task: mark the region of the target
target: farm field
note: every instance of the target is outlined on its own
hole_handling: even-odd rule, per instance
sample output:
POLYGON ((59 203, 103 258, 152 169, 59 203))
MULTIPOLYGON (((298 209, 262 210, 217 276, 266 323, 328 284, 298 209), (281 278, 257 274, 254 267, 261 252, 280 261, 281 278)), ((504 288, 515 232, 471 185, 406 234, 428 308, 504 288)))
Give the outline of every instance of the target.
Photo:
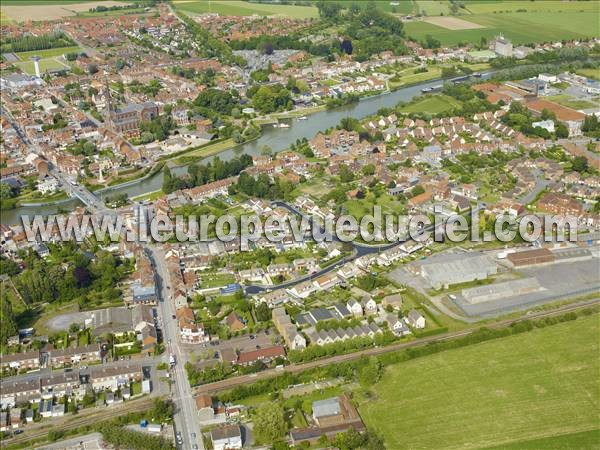
POLYGON ((534 2, 512 1, 494 1, 468 0, 462 3, 465 3, 467 11, 473 14, 485 14, 505 12, 516 12, 519 10, 525 10, 528 12, 556 12, 579 11, 590 11, 597 10, 597 5, 594 5, 595 2, 567 2, 551 0, 538 0, 534 2))
POLYGON ((445 16, 450 13, 450 3, 446 0, 416 0, 416 6, 417 12, 429 16, 439 16, 443 14, 445 16))
POLYGON ((250 3, 237 0, 215 0, 210 2, 204 1, 194 1, 182 0, 174 2, 175 8, 186 13, 199 14, 210 12, 226 15, 246 16, 255 14, 262 15, 281 15, 301 19, 318 17, 317 7, 286 5, 280 5, 256 3, 250 3))
POLYGON ((491 447, 487 447, 486 450, 552 450, 591 449, 596 448, 597 444, 600 440, 600 430, 592 430, 576 433, 574 433, 551 437, 517 442, 505 445, 491 447))
POLYGON ((597 375, 600 368, 600 360, 592 355, 598 355, 599 346, 597 338, 599 330, 598 315, 594 314, 576 320, 500 339, 419 358, 388 367, 381 380, 372 389, 375 400, 371 399, 362 403, 358 408, 366 424, 384 438, 388 448, 411 448, 430 449, 453 448, 481 448, 506 445, 510 448, 568 448, 551 445, 523 447, 522 442, 599 429, 597 407, 600 400, 597 375))
POLYGON ((405 113, 424 113, 435 114, 451 110, 456 108, 460 108, 461 106, 460 102, 446 95, 437 95, 426 97, 402 108, 401 111, 405 113))
POLYGON ((590 2, 596 9, 583 12, 574 11, 566 12, 507 13, 499 14, 477 14, 460 16, 461 19, 484 27, 485 28, 452 30, 423 21, 416 21, 404 23, 406 35, 422 41, 428 33, 441 41, 442 45, 455 45, 461 42, 479 43, 482 36, 491 41, 501 33, 513 41, 517 45, 538 42, 554 41, 560 39, 572 39, 597 36, 599 34, 597 20, 599 4, 595 2, 590 2))
POLYGON ((29 1, 3 0, 1 8, 3 17, 6 16, 11 19, 18 22, 29 20, 35 21, 48 20, 54 20, 66 17, 74 16, 79 13, 88 11, 89 9, 99 5, 107 6, 126 5, 128 2, 116 1, 73 1, 63 0, 53 1, 35 0, 29 1))

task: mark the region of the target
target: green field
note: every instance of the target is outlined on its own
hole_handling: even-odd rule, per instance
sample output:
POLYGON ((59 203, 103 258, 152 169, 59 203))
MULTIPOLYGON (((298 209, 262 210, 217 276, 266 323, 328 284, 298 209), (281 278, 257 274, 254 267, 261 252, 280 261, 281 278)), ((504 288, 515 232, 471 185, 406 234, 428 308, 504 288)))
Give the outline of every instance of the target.
POLYGON ((384 438, 387 448, 439 449, 444 448, 481 448, 510 444, 509 448, 560 448, 550 444, 543 447, 523 447, 521 442, 599 429, 598 408, 600 401, 598 378, 600 367, 598 336, 600 331, 597 313, 576 320, 496 340, 422 357, 388 367, 381 381, 372 388, 374 399, 364 400, 358 408, 366 424, 384 438))
POLYGON ((30 57, 38 55, 41 58, 51 58, 59 56, 68 53, 79 52, 83 50, 77 46, 71 46, 69 47, 64 47, 33 51, 14 53, 23 61, 28 61, 30 57))
MULTIPOLYGON (((43 74, 46 70, 61 69, 69 69, 69 66, 60 62, 55 59, 51 58, 41 59, 39 63, 40 65, 40 69, 43 74)), ((35 75, 34 63, 31 61, 23 61, 12 63, 18 67, 25 72, 31 75, 35 75)))
POLYGON ((599 105, 585 100, 578 100, 566 94, 560 94, 562 95, 551 96, 547 97, 547 99, 564 106, 577 110, 589 109, 600 106, 599 105))
POLYGON ((512 12, 519 10, 527 10, 527 12, 547 12, 586 11, 592 11, 597 10, 597 6, 594 1, 574 1, 570 2, 551 0, 553 1, 502 1, 498 0, 492 1, 486 1, 476 0, 470 1, 468 0, 464 2, 468 11, 474 14, 482 14, 512 12))
POLYGON ((456 108, 460 108, 462 106, 460 102, 453 98, 445 95, 435 95, 423 98, 402 108, 401 111, 405 113, 422 113, 435 114, 452 110, 456 108))
POLYGON ((405 23, 406 35, 422 41, 428 33, 441 41, 442 45, 455 45, 461 42, 479 43, 483 36, 490 42, 501 33, 511 40, 516 45, 538 42, 542 42, 600 36, 597 17, 600 11, 598 2, 585 2, 587 8, 596 8, 585 11, 520 13, 486 14, 477 14, 462 16, 461 18, 481 25, 486 28, 459 30, 450 30, 426 22, 418 21, 405 23))
POLYGON ((597 449, 600 441, 600 429, 587 431, 545 438, 516 442, 509 444, 485 448, 487 450, 572 450, 597 449))
POLYGON ((580 69, 576 71, 577 74, 583 76, 600 81, 600 68, 591 68, 589 69, 580 69))
POLYGON ((450 12, 450 3, 446 0, 417 0, 416 3, 417 8, 417 12, 418 12, 424 15, 431 16, 448 15, 450 12))
POLYGON ((223 15, 246 16, 255 14, 264 16, 275 15, 281 15, 301 19, 318 17, 318 12, 316 7, 304 6, 284 5, 251 3, 238 0, 215 0, 211 1, 186 1, 174 2, 175 8, 186 13, 199 14, 210 12, 217 13, 223 15))

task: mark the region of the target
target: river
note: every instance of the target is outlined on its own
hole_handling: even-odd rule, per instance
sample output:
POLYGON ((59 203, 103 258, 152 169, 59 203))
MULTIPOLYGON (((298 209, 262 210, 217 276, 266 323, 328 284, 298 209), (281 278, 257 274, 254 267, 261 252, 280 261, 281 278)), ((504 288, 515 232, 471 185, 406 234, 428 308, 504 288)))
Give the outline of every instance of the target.
MULTIPOLYGON (((342 118, 349 117, 360 119, 375 114, 381 107, 393 107, 400 101, 407 102, 421 94, 421 89, 441 84, 441 79, 431 81, 407 87, 394 91, 362 99, 358 102, 330 110, 325 110, 309 115, 306 120, 300 120, 294 119, 288 122, 291 128, 277 128, 270 126, 263 127, 261 136, 256 140, 238 145, 222 152, 218 155, 221 159, 226 160, 243 153, 254 155, 260 154, 261 148, 266 145, 276 152, 289 148, 290 144, 299 139, 305 138, 309 139, 319 132, 338 125, 342 118)), ((60 211, 71 210, 82 203, 75 199, 70 199, 62 202, 41 206, 21 206, 15 209, 2 211, 0 222, 4 224, 20 224, 22 215, 30 216, 55 214, 60 211)), ((163 176, 161 171, 155 175, 137 182, 107 188, 97 192, 102 198, 121 193, 126 193, 131 198, 161 189, 163 176)), ((173 168, 172 173, 179 174, 187 173, 187 165, 173 168)), ((487 78, 491 73, 485 73, 482 78, 487 78)))

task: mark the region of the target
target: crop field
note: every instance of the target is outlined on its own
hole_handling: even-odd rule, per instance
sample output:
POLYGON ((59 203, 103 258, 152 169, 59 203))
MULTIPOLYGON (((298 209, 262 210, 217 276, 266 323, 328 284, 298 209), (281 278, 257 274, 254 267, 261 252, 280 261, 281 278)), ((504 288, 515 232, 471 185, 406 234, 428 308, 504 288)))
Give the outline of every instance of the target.
MULTIPOLYGON (((576 320, 512 336, 419 358, 388 367, 379 383, 372 388, 374 399, 362 402, 358 410, 368 426, 384 437, 387 448, 413 448, 426 449, 459 448, 463 449, 492 447, 516 449, 527 448, 596 448, 592 445, 559 446, 570 440, 559 437, 599 429, 597 410, 600 399, 598 376, 600 368, 598 334, 600 330, 597 313, 576 320), (520 444, 534 440, 543 440, 528 446, 520 444)), ((590 445, 597 434, 579 437, 590 445)))
POLYGON ((460 102, 453 98, 445 95, 435 95, 422 98, 423 99, 417 101, 402 108, 402 112, 407 113, 421 113, 436 114, 442 112, 449 111, 456 108, 460 108, 462 106, 460 102))
POLYGON ((38 0, 28 1, 2 0, 2 15, 19 22, 30 20, 34 21, 49 20, 54 20, 66 17, 74 16, 81 12, 86 12, 90 9, 99 5, 108 6, 125 5, 128 3, 117 1, 90 1, 86 2, 80 1, 66 1, 62 0, 54 1, 48 1, 38 0))
POLYGON ((211 12, 226 15, 246 16, 255 14, 267 16, 270 15, 281 15, 301 19, 318 17, 317 7, 305 6, 266 4, 252 3, 236 0, 216 0, 208 2, 206 1, 182 0, 174 2, 175 8, 186 13, 199 14, 211 12))
POLYGON ((450 5, 449 1, 445 0, 418 0, 416 2, 417 12, 429 16, 439 16, 443 14, 445 16, 450 13, 450 5))
POLYGON ((523 2, 525 1, 505 1, 497 0, 491 1, 471 0, 463 1, 466 5, 466 10, 473 14, 485 14, 507 12, 515 12, 524 10, 527 12, 557 12, 580 11, 592 11, 597 10, 596 2, 591 1, 587 2, 575 1, 570 2, 551 0, 542 0, 523 2))
POLYGON ((516 45, 529 43, 553 41, 564 39, 573 39, 596 36, 600 35, 597 19, 599 12, 599 2, 576 2, 585 4, 586 9, 582 12, 574 10, 566 12, 520 12, 496 14, 474 14, 461 16, 462 20, 477 24, 483 27, 478 29, 462 29, 452 30, 423 21, 416 21, 404 23, 406 34, 419 40, 424 39, 426 35, 430 34, 441 41, 442 45, 455 45, 461 42, 479 43, 482 36, 490 41, 501 33, 513 41, 516 45))

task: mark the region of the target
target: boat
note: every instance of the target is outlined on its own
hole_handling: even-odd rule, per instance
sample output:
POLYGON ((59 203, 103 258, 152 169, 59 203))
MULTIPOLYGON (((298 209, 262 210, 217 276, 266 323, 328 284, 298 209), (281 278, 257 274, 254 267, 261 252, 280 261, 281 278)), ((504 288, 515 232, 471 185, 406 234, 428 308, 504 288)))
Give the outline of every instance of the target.
POLYGON ((480 78, 483 75, 479 72, 476 72, 471 75, 474 77, 480 78))
POLYGON ((297 120, 306 120, 308 119, 307 116, 302 116, 297 118, 299 119, 297 120))
POLYGON ((427 88, 422 88, 421 91, 422 93, 426 93, 431 92, 434 90, 433 87, 425 87, 427 88))
POLYGON ((290 125, 285 123, 280 123, 279 126, 279 128, 290 128, 290 125))

